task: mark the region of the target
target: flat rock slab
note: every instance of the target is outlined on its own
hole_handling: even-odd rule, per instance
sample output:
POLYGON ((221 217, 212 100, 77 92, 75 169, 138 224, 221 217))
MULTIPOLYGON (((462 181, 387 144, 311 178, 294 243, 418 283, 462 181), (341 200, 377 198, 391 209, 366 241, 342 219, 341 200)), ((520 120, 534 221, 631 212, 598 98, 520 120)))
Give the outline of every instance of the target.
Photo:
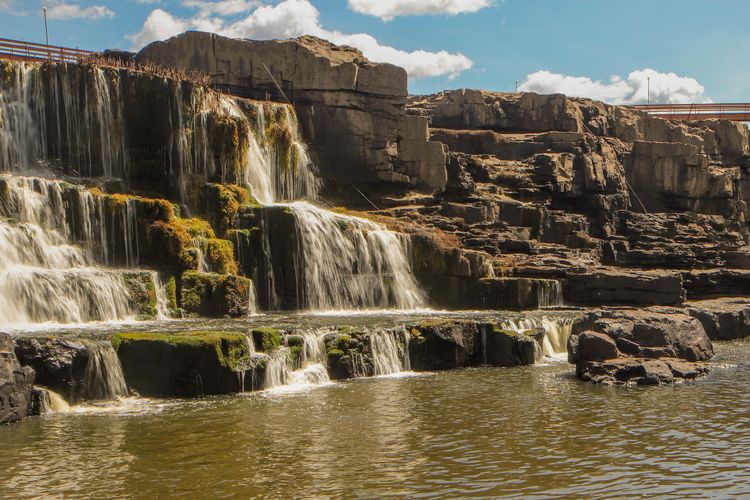
POLYGON ((697 362, 687 362, 683 360, 668 358, 649 359, 645 358, 618 358, 605 361, 587 361, 577 364, 577 375, 582 380, 605 385, 654 385, 678 383, 688 380, 694 380, 709 373, 711 369, 709 364, 697 362))
POLYGON ((686 303, 689 314, 700 321, 710 340, 730 340, 744 338, 750 336, 750 300, 744 298, 727 297, 707 300, 693 301, 686 303))

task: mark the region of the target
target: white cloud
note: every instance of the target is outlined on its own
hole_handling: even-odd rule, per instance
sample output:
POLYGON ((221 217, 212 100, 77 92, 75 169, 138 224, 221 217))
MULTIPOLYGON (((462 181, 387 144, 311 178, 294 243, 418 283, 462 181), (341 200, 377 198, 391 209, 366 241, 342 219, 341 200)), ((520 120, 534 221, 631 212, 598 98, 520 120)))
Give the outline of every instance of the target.
POLYGON ((433 14, 455 14, 476 12, 491 5, 493 0, 348 0, 348 5, 350 9, 356 12, 377 17, 385 21, 389 21, 398 16, 433 14))
POLYGON ((9 10, 14 6, 15 0, 0 0, 0 11, 4 11, 9 10))
POLYGON ((705 94, 705 89, 695 78, 680 76, 674 73, 662 73, 649 68, 631 72, 626 79, 616 75, 610 77, 609 82, 595 81, 587 77, 572 76, 546 71, 540 71, 530 74, 519 88, 521 91, 536 92, 541 94, 560 93, 575 97, 585 97, 616 104, 645 104, 648 100, 648 81, 650 77, 650 103, 692 103, 711 102, 705 94))
POLYGON ((156 4, 161 3, 161 0, 136 0, 136 3, 141 4, 156 4))
POLYGON ((336 44, 352 46, 362 51, 366 57, 374 61, 391 63, 404 67, 411 78, 446 76, 451 79, 472 67, 473 62, 462 54, 443 51, 434 52, 419 50, 409 52, 382 44, 372 36, 364 33, 348 34, 325 29, 320 22, 320 12, 307 0, 284 0, 275 6, 265 5, 257 8, 245 18, 233 22, 199 13, 197 17, 186 19, 178 18, 161 9, 157 9, 150 13, 140 32, 127 36, 133 43, 133 49, 137 50, 151 42, 165 39, 190 29, 195 29, 214 32, 228 37, 259 39, 291 38, 309 34, 326 39, 336 44))
POLYGON ((183 0, 182 5, 188 8, 197 9, 200 16, 208 16, 213 15, 226 16, 230 16, 247 12, 258 6, 260 2, 256 0, 222 0, 218 1, 196 0, 183 0))
POLYGON ((73 3, 66 3, 62 1, 49 0, 42 3, 47 7, 47 15, 49 19, 67 20, 76 19, 98 20, 104 18, 111 18, 115 16, 114 12, 105 6, 97 5, 86 7, 73 3))

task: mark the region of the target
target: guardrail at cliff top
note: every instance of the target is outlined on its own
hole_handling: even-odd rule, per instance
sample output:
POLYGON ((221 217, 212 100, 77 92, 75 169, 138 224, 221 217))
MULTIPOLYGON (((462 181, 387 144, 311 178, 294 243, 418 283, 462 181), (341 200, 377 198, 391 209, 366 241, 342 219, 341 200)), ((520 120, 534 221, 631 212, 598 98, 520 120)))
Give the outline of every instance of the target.
POLYGON ((711 119, 720 119, 743 122, 750 122, 750 103, 705 103, 703 104, 661 104, 637 105, 633 107, 654 116, 671 120, 678 120, 693 121, 711 119))
POLYGON ((57 46, 0 38, 0 58, 25 61, 38 61, 79 62, 98 54, 96 52, 57 46))

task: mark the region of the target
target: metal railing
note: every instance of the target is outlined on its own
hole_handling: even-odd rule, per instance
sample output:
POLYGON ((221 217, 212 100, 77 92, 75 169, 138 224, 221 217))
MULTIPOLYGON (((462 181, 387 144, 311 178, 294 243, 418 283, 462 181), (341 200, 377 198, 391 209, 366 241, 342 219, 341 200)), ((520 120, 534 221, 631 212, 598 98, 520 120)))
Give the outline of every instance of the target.
POLYGON ((706 103, 704 104, 661 104, 641 105, 633 106, 637 109, 645 111, 651 115, 672 120, 683 120, 690 121, 710 119, 722 119, 746 122, 750 121, 750 103, 706 103))
POLYGON ((57 46, 0 38, 0 58, 19 60, 42 61, 50 60, 60 62, 79 62, 93 56, 96 52, 57 46))

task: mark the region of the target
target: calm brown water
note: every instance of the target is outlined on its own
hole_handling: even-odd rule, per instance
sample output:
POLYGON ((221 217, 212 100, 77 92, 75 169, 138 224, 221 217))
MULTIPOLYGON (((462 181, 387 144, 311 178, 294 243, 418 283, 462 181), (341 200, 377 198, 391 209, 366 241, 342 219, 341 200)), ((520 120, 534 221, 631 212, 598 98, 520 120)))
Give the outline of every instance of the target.
POLYGON ((119 406, 44 417, 0 428, 0 498, 49 496, 134 497, 317 497, 474 496, 547 498, 556 496, 617 497, 646 494, 673 498, 750 495, 750 342, 719 345, 717 359, 737 366, 721 369, 699 383, 657 388, 610 388, 587 385, 570 378, 571 367, 563 363, 515 369, 478 369, 439 373, 420 377, 371 379, 343 383, 294 394, 250 395, 192 401, 130 401, 119 406))

